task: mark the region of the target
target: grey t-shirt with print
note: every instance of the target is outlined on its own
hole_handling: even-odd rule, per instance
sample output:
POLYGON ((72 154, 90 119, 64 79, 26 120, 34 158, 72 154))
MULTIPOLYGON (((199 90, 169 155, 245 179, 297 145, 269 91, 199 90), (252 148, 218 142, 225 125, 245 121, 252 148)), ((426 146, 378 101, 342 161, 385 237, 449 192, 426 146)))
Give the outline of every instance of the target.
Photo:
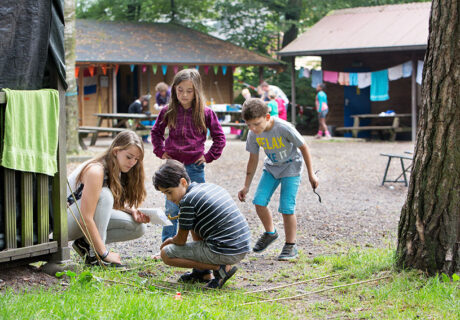
POLYGON ((274 117, 274 125, 270 130, 257 135, 250 131, 246 143, 246 150, 251 153, 255 154, 259 154, 259 148, 262 147, 267 157, 264 162, 264 168, 277 179, 287 177, 297 176, 301 174, 302 170, 302 156, 298 148, 306 143, 298 131, 288 122, 278 118, 274 117))

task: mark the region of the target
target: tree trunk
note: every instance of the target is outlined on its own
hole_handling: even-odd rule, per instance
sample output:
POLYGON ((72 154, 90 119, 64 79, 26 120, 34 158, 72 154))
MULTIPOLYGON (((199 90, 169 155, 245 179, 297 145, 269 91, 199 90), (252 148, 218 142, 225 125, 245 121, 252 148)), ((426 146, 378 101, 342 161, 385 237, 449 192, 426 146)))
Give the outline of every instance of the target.
POLYGON ((459 4, 457 0, 434 0, 432 4, 428 45, 424 63, 422 91, 423 104, 418 123, 417 141, 415 151, 414 163, 407 198, 402 210, 398 229, 397 268, 413 268, 425 271, 432 275, 443 272, 447 274, 458 273, 460 268, 460 110, 459 63, 460 59, 459 36, 459 4))
POLYGON ((64 32, 65 50, 66 72, 66 81, 68 85, 65 104, 66 108, 66 118, 67 150, 68 153, 75 153, 79 151, 78 136, 78 107, 77 90, 75 76, 75 49, 76 45, 75 30, 75 0, 65 0, 64 7, 64 15, 65 25, 64 32))

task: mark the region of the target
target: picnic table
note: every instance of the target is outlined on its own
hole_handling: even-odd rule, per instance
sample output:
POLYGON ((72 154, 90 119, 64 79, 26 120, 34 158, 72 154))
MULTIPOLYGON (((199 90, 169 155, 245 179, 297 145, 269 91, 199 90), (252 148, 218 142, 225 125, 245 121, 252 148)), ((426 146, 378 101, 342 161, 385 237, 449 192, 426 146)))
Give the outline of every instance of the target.
POLYGON ((334 130, 339 131, 351 131, 354 138, 358 137, 358 132, 363 130, 380 131, 388 131, 390 134, 390 140, 393 141, 395 140, 397 132, 410 132, 412 128, 406 127, 401 125, 401 118, 410 118, 412 114, 407 114, 403 113, 399 114, 396 113, 392 114, 366 114, 350 115, 354 119, 353 126, 349 127, 339 127, 334 130), (391 125, 382 125, 382 124, 366 126, 360 126, 362 119, 369 119, 373 120, 378 119, 392 119, 391 125))
POLYGON ((101 132, 118 133, 123 131, 127 129, 135 131, 139 135, 149 135, 151 127, 142 125, 141 121, 155 120, 158 115, 156 114, 151 114, 123 113, 95 113, 94 115, 99 118, 96 126, 83 126, 79 127, 79 133, 80 145, 83 147, 84 144, 80 134, 85 134, 92 133, 91 146, 95 145, 98 138, 98 134, 101 132), (112 127, 103 127, 102 124, 104 120, 111 120, 112 127), (116 121, 121 121, 119 120, 124 120, 126 127, 116 127, 116 121))
POLYGON ((248 128, 241 115, 241 109, 237 110, 233 110, 213 108, 213 106, 211 106, 211 107, 218 117, 220 118, 224 117, 228 115, 230 116, 230 121, 228 122, 223 121, 221 124, 222 127, 229 127, 239 129, 242 129, 241 140, 244 141, 247 139, 248 132, 248 128))

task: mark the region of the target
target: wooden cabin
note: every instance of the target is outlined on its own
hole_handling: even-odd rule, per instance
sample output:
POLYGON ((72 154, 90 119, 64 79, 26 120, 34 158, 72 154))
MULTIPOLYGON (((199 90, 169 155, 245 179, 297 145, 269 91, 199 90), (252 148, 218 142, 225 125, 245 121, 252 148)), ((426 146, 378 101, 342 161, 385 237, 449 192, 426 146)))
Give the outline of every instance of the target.
POLYGON ((389 82, 389 100, 375 102, 370 100, 369 96, 370 88, 358 89, 354 86, 344 86, 326 82, 329 108, 327 123, 333 126, 350 126, 352 122, 351 115, 371 113, 378 114, 387 110, 393 110, 397 113, 412 113, 412 121, 408 120, 413 132, 412 136, 414 140, 417 109, 420 102, 420 85, 416 84, 416 77, 418 61, 423 61, 427 46, 429 19, 431 2, 415 3, 353 8, 333 11, 288 45, 278 53, 282 56, 320 56, 322 60, 321 70, 348 72, 367 72, 383 70, 412 60, 412 76, 389 82))
MULTIPOLYGON (((248 50, 201 32, 175 24, 167 23, 141 23, 81 20, 77 20, 76 25, 77 40, 76 47, 76 75, 77 79, 80 117, 80 125, 95 125, 97 120, 93 114, 100 112, 127 112, 129 104, 142 95, 149 93, 155 96, 155 87, 157 83, 164 82, 170 85, 176 72, 185 67, 198 69, 202 77, 205 94, 209 102, 228 104, 233 103, 233 71, 236 66, 252 66, 281 68, 282 64, 276 60, 248 50)), ((156 102, 150 100, 150 107, 156 102)), ((152 113, 157 112, 151 108, 152 113)))

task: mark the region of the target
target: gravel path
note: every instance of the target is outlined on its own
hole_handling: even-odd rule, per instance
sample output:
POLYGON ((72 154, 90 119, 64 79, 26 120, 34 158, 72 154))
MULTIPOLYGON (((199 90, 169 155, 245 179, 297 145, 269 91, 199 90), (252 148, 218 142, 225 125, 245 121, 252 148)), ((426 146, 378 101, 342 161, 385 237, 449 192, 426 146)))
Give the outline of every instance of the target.
MULTIPOLYGON (((400 212, 408 189, 401 184, 387 184, 384 188, 380 185, 387 159, 379 155, 381 152, 396 153, 412 150, 412 144, 408 142, 365 142, 361 141, 351 142, 341 140, 319 141, 306 137, 313 159, 314 170, 319 170, 320 185, 317 190, 323 199, 321 204, 309 185, 306 169, 302 175, 301 188, 297 197, 298 243, 300 250, 311 256, 342 251, 354 246, 384 246, 395 240, 400 212)), ((244 143, 230 136, 221 158, 206 167, 206 181, 218 184, 227 189, 245 215, 252 231, 252 240, 254 244, 263 229, 250 200, 244 203, 238 202, 237 193, 243 185, 248 156, 244 143)), ((149 256, 158 251, 161 240, 161 227, 149 224, 146 235, 138 240, 112 245, 125 258, 143 256, 149 256)), ((147 199, 143 206, 164 207, 164 199, 160 192, 155 190, 151 182, 151 177, 162 161, 154 156, 150 144, 145 144, 146 154, 145 160, 147 199)), ((256 261, 268 260, 273 262, 282 246, 284 237, 284 231, 281 214, 277 213, 279 194, 277 190, 269 206, 274 214, 274 221, 277 229, 280 233, 280 239, 262 254, 257 256, 267 259, 256 259, 256 261)), ((249 200, 253 196, 260 175, 264 157, 261 155, 259 167, 249 194, 249 200)), ((102 152, 111 141, 99 139, 97 147, 91 148, 90 153, 102 152)), ((395 161, 389 172, 395 174, 399 168, 395 161)), ((68 172, 72 171, 78 163, 74 162, 68 164, 68 172)))

